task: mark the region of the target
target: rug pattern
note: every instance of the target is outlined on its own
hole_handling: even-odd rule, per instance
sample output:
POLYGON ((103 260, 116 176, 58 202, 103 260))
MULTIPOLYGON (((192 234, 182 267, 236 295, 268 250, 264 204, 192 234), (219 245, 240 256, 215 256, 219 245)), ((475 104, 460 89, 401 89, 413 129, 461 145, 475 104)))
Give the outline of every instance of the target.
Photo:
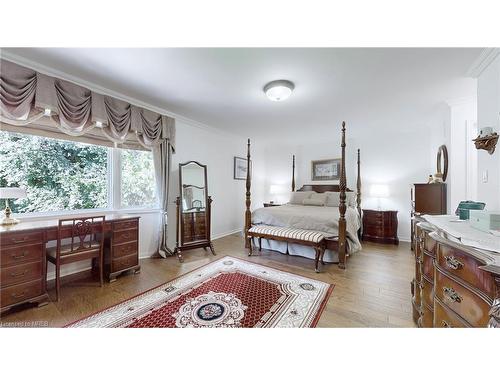
POLYGON ((212 328, 249 327, 311 327, 315 325, 333 288, 330 284, 231 257, 225 257, 217 261, 210 263, 169 282, 95 314, 71 324, 67 327, 128 327, 132 328, 157 327, 208 327, 212 328))

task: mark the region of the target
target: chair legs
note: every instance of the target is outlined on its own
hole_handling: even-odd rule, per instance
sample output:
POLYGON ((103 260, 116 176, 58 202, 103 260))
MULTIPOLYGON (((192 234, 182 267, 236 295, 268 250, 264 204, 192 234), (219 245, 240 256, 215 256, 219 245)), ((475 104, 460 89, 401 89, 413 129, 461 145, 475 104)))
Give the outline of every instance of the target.
POLYGON ((103 284, 103 267, 104 263, 103 258, 103 251, 101 250, 99 258, 99 269, 100 285, 102 288, 103 284))
POLYGON ((59 302, 60 286, 60 264, 58 263, 55 264, 56 272, 56 301, 59 302))

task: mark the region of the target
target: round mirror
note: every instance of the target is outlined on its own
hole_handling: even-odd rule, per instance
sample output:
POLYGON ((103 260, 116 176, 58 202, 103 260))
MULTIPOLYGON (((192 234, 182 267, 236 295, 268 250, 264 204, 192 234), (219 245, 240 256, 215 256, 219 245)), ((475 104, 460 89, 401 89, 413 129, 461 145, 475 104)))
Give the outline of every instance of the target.
POLYGON ((441 145, 438 150, 437 157, 437 174, 438 176, 442 176, 442 181, 445 182, 447 177, 448 171, 448 154, 447 149, 445 145, 441 145))

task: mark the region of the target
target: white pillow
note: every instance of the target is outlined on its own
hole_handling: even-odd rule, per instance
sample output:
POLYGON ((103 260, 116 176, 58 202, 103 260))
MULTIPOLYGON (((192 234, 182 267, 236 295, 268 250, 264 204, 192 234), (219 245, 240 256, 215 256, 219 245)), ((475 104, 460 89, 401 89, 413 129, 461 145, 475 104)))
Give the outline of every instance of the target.
POLYGON ((293 204, 302 205, 304 200, 310 198, 312 192, 308 191, 304 192, 292 192, 290 200, 290 202, 288 203, 293 204))
POLYGON ((315 204, 318 205, 324 206, 326 202, 327 198, 327 195, 324 193, 319 193, 313 192, 310 198, 312 200, 317 201, 322 203, 320 204, 315 204))
MULTIPOLYGON (((325 205, 329 207, 338 207, 340 203, 340 192, 329 192, 325 193, 327 197, 327 200, 325 205)), ((346 192, 346 205, 348 206, 355 207, 356 203, 356 196, 354 192, 346 192)))
POLYGON ((324 206, 324 200, 318 199, 309 198, 303 200, 303 205, 314 206, 324 206))

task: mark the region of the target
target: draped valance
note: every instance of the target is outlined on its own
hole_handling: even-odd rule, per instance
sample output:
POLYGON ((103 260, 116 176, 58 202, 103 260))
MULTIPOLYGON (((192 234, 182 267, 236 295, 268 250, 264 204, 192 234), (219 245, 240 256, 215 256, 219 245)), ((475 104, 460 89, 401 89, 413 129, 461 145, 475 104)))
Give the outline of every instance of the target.
POLYGON ((0 122, 13 126, 26 127, 35 131, 58 131, 71 136, 90 136, 120 145, 132 144, 136 142, 140 147, 151 149, 158 145, 164 140, 168 140, 171 147, 175 150, 175 119, 131 104, 115 98, 97 93, 89 89, 64 80, 49 76, 5 60, 0 60, 0 122))

